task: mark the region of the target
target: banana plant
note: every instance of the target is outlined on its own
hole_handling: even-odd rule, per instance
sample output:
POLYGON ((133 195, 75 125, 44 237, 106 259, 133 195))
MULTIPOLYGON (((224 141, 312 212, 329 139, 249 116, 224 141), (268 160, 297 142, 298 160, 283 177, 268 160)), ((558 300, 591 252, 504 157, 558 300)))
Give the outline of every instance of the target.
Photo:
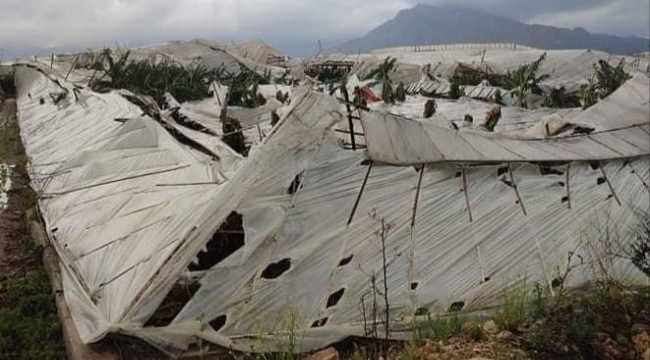
POLYGON ((523 108, 527 108, 528 106, 526 99, 529 93, 531 93, 542 96, 543 92, 539 85, 544 81, 546 81, 550 76, 546 74, 539 76, 537 74, 542 63, 546 58, 546 53, 544 53, 536 61, 521 66, 513 72, 508 72, 506 76, 506 81, 513 90, 511 93, 511 97, 516 97, 518 105, 523 108))
POLYGON ((378 84, 382 84, 382 100, 386 103, 391 104, 395 102, 395 96, 394 92, 392 88, 392 81, 390 77, 391 73, 395 71, 396 63, 397 59, 393 58, 387 57, 384 62, 365 76, 365 80, 373 79, 375 80, 374 85, 378 84))

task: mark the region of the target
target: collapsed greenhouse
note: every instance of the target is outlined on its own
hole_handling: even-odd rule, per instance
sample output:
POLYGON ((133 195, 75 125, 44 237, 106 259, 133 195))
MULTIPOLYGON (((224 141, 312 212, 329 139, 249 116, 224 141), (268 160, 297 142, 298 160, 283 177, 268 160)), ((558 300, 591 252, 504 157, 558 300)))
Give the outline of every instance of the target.
MULTIPOLYGON (((448 121, 468 112, 480 117, 492 106, 476 100, 439 101, 439 114, 430 120, 417 117, 425 98, 413 96, 400 107, 347 111, 345 104, 309 85, 293 88, 270 85, 269 95, 280 89, 292 90, 290 105, 272 103, 260 110, 237 108, 253 144, 247 156, 240 155, 222 141, 219 91, 207 100, 179 104, 180 111, 213 133, 190 128, 172 118, 171 110, 147 108, 132 100, 138 96, 120 89, 101 94, 87 87, 89 70, 57 71, 58 67, 37 60, 15 63, 20 129, 29 162, 31 180, 49 241, 59 255, 65 298, 83 343, 94 343, 114 332, 142 339, 173 356, 200 340, 240 351, 273 351, 286 336, 296 336, 298 351, 312 351, 352 336, 366 336, 368 322, 379 323, 394 338, 403 338, 414 318, 424 313, 441 314, 453 308, 469 313, 499 306, 503 289, 536 280, 552 293, 559 281, 572 290, 589 284, 594 278, 592 263, 602 257, 600 240, 615 232, 619 245, 631 243, 638 210, 648 206, 650 177, 650 81, 646 72, 636 71, 617 91, 588 109, 522 109, 507 106, 497 132, 447 128, 448 121), (386 312, 371 318, 363 310, 371 309, 384 290, 387 300, 386 312), (272 109, 282 114, 276 125, 269 124, 272 109), (59 99, 51 94, 75 94, 59 99)), ((648 281, 628 259, 612 258, 612 275, 638 284, 648 281)), ((420 64, 409 64, 404 72, 414 79, 406 86, 426 86, 432 77, 420 76, 420 64)), ((549 55, 559 66, 550 82, 561 81, 561 51, 549 55)), ((538 50, 512 50, 513 58, 534 51, 537 58, 538 50)), ((229 67, 248 63, 234 54, 229 67)), ((159 50, 145 49, 142 56, 151 58, 159 50)))

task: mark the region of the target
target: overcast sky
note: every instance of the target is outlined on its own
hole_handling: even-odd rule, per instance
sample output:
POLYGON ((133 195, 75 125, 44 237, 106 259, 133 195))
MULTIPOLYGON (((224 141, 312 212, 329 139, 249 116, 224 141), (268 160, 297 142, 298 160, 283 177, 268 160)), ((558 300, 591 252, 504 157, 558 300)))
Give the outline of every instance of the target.
POLYGON ((80 50, 118 44, 127 45, 141 45, 171 40, 202 38, 220 41, 231 41, 259 38, 291 54, 305 55, 317 49, 317 40, 322 40, 325 46, 332 46, 349 39, 358 37, 396 15, 399 10, 411 7, 418 3, 437 4, 446 3, 461 4, 502 15, 529 23, 538 23, 571 28, 580 26, 591 32, 650 37, 650 0, 395 0, 151 0, 1 0, 0 5, 0 49, 4 49, 4 58, 49 49, 67 49, 80 50))

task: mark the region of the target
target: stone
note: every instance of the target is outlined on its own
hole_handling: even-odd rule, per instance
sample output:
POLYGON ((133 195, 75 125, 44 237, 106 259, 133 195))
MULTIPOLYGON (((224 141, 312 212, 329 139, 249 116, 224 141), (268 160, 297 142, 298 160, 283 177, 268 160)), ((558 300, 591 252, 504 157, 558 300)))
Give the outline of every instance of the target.
POLYGON ((514 334, 508 331, 501 331, 501 332, 497 334, 496 339, 502 342, 512 342, 516 337, 514 334))
POLYGON ((634 324, 631 328, 631 333, 634 334, 639 334, 645 332, 646 332, 650 333, 650 325, 637 323, 638 324, 634 324))
POLYGON ((485 323, 484 322, 483 329, 484 331, 489 334, 494 334, 498 333, 498 329, 499 330, 497 325, 494 320, 490 320, 485 323))
POLYGON ((602 332, 600 332, 595 334, 598 341, 603 342, 610 338, 609 334, 602 332))
POLYGON ((307 360, 339 360, 339 354, 337 350, 332 347, 322 350, 310 355, 307 360))
POLYGON ((440 356, 439 355, 435 353, 430 353, 432 354, 427 355, 426 360, 439 360, 440 358, 440 356))

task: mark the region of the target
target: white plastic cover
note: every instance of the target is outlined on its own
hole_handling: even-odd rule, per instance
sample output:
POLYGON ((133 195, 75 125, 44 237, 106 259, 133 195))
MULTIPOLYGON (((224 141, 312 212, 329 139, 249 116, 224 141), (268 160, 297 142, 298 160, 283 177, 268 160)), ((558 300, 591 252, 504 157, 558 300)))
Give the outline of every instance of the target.
MULTIPOLYGON (((221 154, 219 163, 174 139, 162 127, 116 93, 98 94, 83 90, 85 101, 67 99, 55 105, 47 94, 61 88, 35 69, 17 68, 21 133, 30 161, 30 170, 50 239, 60 256, 66 298, 83 341, 93 343, 112 331, 137 336, 170 353, 200 339, 246 351, 277 350, 292 333, 299 351, 313 350, 349 336, 364 334, 362 306, 371 309, 373 278, 380 291, 387 284, 393 337, 399 337, 418 308, 441 314, 462 301, 464 311, 484 309, 500 303, 502 288, 536 280, 548 285, 567 268, 567 253, 574 252, 585 260, 567 278, 567 287, 581 286, 594 278, 589 266, 598 256, 597 240, 604 225, 619 231, 622 245, 634 239, 629 230, 637 221, 635 210, 647 207, 650 178, 648 150, 638 139, 650 140, 646 126, 641 124, 634 133, 610 132, 619 137, 606 139, 621 160, 607 162, 594 169, 586 161, 604 159, 605 147, 589 144, 590 157, 580 147, 581 161, 559 167, 560 174, 541 175, 537 164, 511 164, 512 178, 503 175, 503 165, 483 164, 462 169, 455 163, 441 163, 470 146, 430 133, 408 143, 401 132, 384 127, 397 121, 412 121, 373 114, 363 120, 370 152, 343 150, 333 128, 344 120, 339 104, 329 96, 303 89, 295 92, 289 110, 264 141, 243 160, 221 154), (245 245, 200 276, 200 289, 167 327, 143 327, 172 287, 187 274, 187 267, 233 210, 243 215, 245 245), (368 162, 376 156, 399 154, 398 163, 432 162, 421 169, 368 162), (271 276, 267 270, 281 263, 290 265, 271 276), (224 326, 213 329, 211 321, 225 315, 224 326), (296 191, 287 191, 296 178, 302 179, 296 191), (122 124, 114 118, 131 118, 122 124), (439 150, 430 152, 421 143, 439 150), (226 177, 215 176, 222 169, 226 177)), ((483 155, 459 160, 508 160, 496 139, 475 140, 470 145, 482 144, 483 155)), ((629 261, 618 259, 611 264, 615 275, 636 283, 648 282, 629 261)), ((553 161, 565 160, 563 152, 581 146, 582 138, 561 146, 560 140, 544 145, 553 161)), ((635 125, 636 104, 622 102, 618 111, 635 125)), ((603 117, 593 124, 599 128, 619 129, 620 119, 603 117)), ((516 160, 538 160, 536 148, 516 160)), ((608 112, 594 108, 592 117, 608 112)), ((511 149, 523 153, 523 144, 511 149)))

